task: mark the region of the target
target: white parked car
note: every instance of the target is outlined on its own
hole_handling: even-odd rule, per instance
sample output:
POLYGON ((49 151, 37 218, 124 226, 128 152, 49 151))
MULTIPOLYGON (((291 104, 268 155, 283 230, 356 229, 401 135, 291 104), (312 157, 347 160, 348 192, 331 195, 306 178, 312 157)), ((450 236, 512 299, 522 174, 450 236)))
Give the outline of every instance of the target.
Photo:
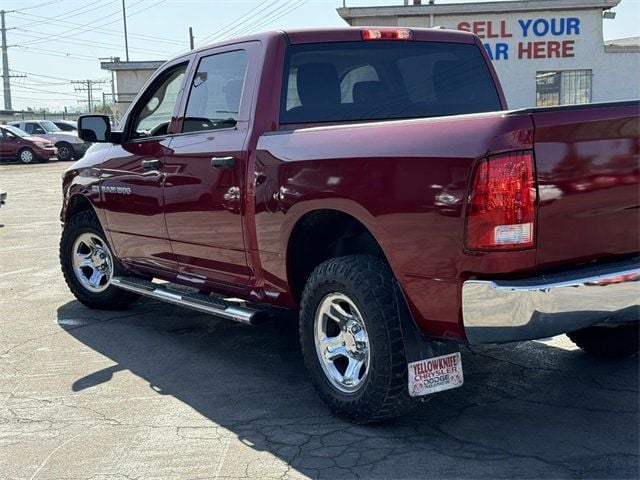
POLYGON ((24 120, 22 121, 10 122, 9 124, 17 127, 31 135, 41 137, 46 139, 53 143, 57 149, 57 156, 59 160, 66 161, 81 158, 92 143, 85 142, 78 137, 76 133, 68 132, 64 132, 51 121, 47 120, 24 120))

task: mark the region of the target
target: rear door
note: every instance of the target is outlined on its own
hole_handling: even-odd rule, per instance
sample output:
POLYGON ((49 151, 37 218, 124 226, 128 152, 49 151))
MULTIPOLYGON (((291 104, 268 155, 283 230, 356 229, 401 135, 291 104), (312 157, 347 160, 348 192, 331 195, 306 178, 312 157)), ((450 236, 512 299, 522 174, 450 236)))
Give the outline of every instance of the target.
POLYGON ((168 233, 183 278, 199 284, 245 285, 250 277, 245 251, 242 219, 243 197, 245 193, 244 176, 247 158, 245 144, 249 130, 252 94, 256 73, 260 45, 257 41, 204 51, 198 55, 185 97, 184 117, 180 135, 175 136, 162 162, 166 177, 164 187, 165 215, 168 233))
POLYGON ((18 140, 17 137, 9 133, 4 129, 0 128, 0 159, 4 159, 13 158, 16 156, 18 144, 18 140))
POLYGON ((639 195, 640 165, 640 119, 638 115, 639 103, 563 108, 532 113, 535 126, 535 152, 540 204, 538 216, 538 263, 544 264, 569 260, 591 259, 638 252, 640 233, 640 200, 639 195))
POLYGON ((168 152, 189 64, 188 60, 183 59, 168 65, 158 73, 132 107, 127 118, 124 134, 125 140, 122 145, 114 145, 104 160, 100 186, 101 202, 105 211, 110 238, 117 255, 123 262, 162 271, 176 272, 177 266, 168 238, 164 216, 164 202, 162 192, 164 177, 161 160, 168 152))

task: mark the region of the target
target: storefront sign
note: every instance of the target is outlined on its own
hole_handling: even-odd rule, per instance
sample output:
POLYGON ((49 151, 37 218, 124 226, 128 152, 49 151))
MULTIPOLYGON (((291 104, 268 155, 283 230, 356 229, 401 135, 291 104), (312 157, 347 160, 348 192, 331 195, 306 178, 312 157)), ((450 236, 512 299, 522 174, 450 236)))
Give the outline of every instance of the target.
POLYGON ((523 38, 514 45, 506 40, 501 42, 485 42, 484 46, 491 60, 508 60, 513 57, 524 60, 552 58, 567 58, 574 57, 575 40, 549 39, 555 37, 580 36, 580 19, 573 17, 555 18, 519 19, 512 25, 507 20, 493 21, 465 21, 458 23, 457 30, 472 32, 484 39, 511 39, 518 36, 523 38))

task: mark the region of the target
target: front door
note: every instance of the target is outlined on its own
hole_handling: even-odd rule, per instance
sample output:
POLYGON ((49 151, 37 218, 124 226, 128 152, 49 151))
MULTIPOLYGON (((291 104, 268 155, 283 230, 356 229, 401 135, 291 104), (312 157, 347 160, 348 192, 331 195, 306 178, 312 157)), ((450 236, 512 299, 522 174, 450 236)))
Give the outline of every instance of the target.
POLYGON ((248 114, 244 111, 247 95, 243 96, 249 55, 254 45, 248 44, 202 53, 197 59, 197 69, 191 77, 182 128, 182 134, 174 136, 169 153, 163 158, 163 167, 166 174, 164 193, 166 224, 173 251, 176 256, 182 277, 195 285, 206 284, 214 287, 220 284, 242 286, 248 282, 250 274, 246 259, 242 223, 243 173, 246 168, 245 143, 248 132, 248 114))
POLYGON ((170 129, 183 87, 188 61, 167 67, 160 73, 133 107, 126 121, 123 144, 112 146, 103 164, 100 186, 101 203, 106 213, 108 235, 118 258, 126 265, 137 266, 157 271, 175 273, 177 269, 177 263, 173 255, 167 233, 164 215, 164 203, 162 191, 164 179, 162 160, 169 151, 171 140, 170 129))

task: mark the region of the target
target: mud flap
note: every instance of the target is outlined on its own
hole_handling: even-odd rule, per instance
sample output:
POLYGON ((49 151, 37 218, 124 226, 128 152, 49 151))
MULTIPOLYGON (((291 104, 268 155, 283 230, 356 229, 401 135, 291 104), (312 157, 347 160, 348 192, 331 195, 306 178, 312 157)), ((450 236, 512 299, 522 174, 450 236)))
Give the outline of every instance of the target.
POLYGON ((424 336, 418 328, 409 309, 405 295, 397 280, 394 280, 394 294, 399 317, 406 358, 408 366, 408 388, 411 396, 421 396, 462 386, 464 380, 459 345, 459 341, 438 339, 424 336))

